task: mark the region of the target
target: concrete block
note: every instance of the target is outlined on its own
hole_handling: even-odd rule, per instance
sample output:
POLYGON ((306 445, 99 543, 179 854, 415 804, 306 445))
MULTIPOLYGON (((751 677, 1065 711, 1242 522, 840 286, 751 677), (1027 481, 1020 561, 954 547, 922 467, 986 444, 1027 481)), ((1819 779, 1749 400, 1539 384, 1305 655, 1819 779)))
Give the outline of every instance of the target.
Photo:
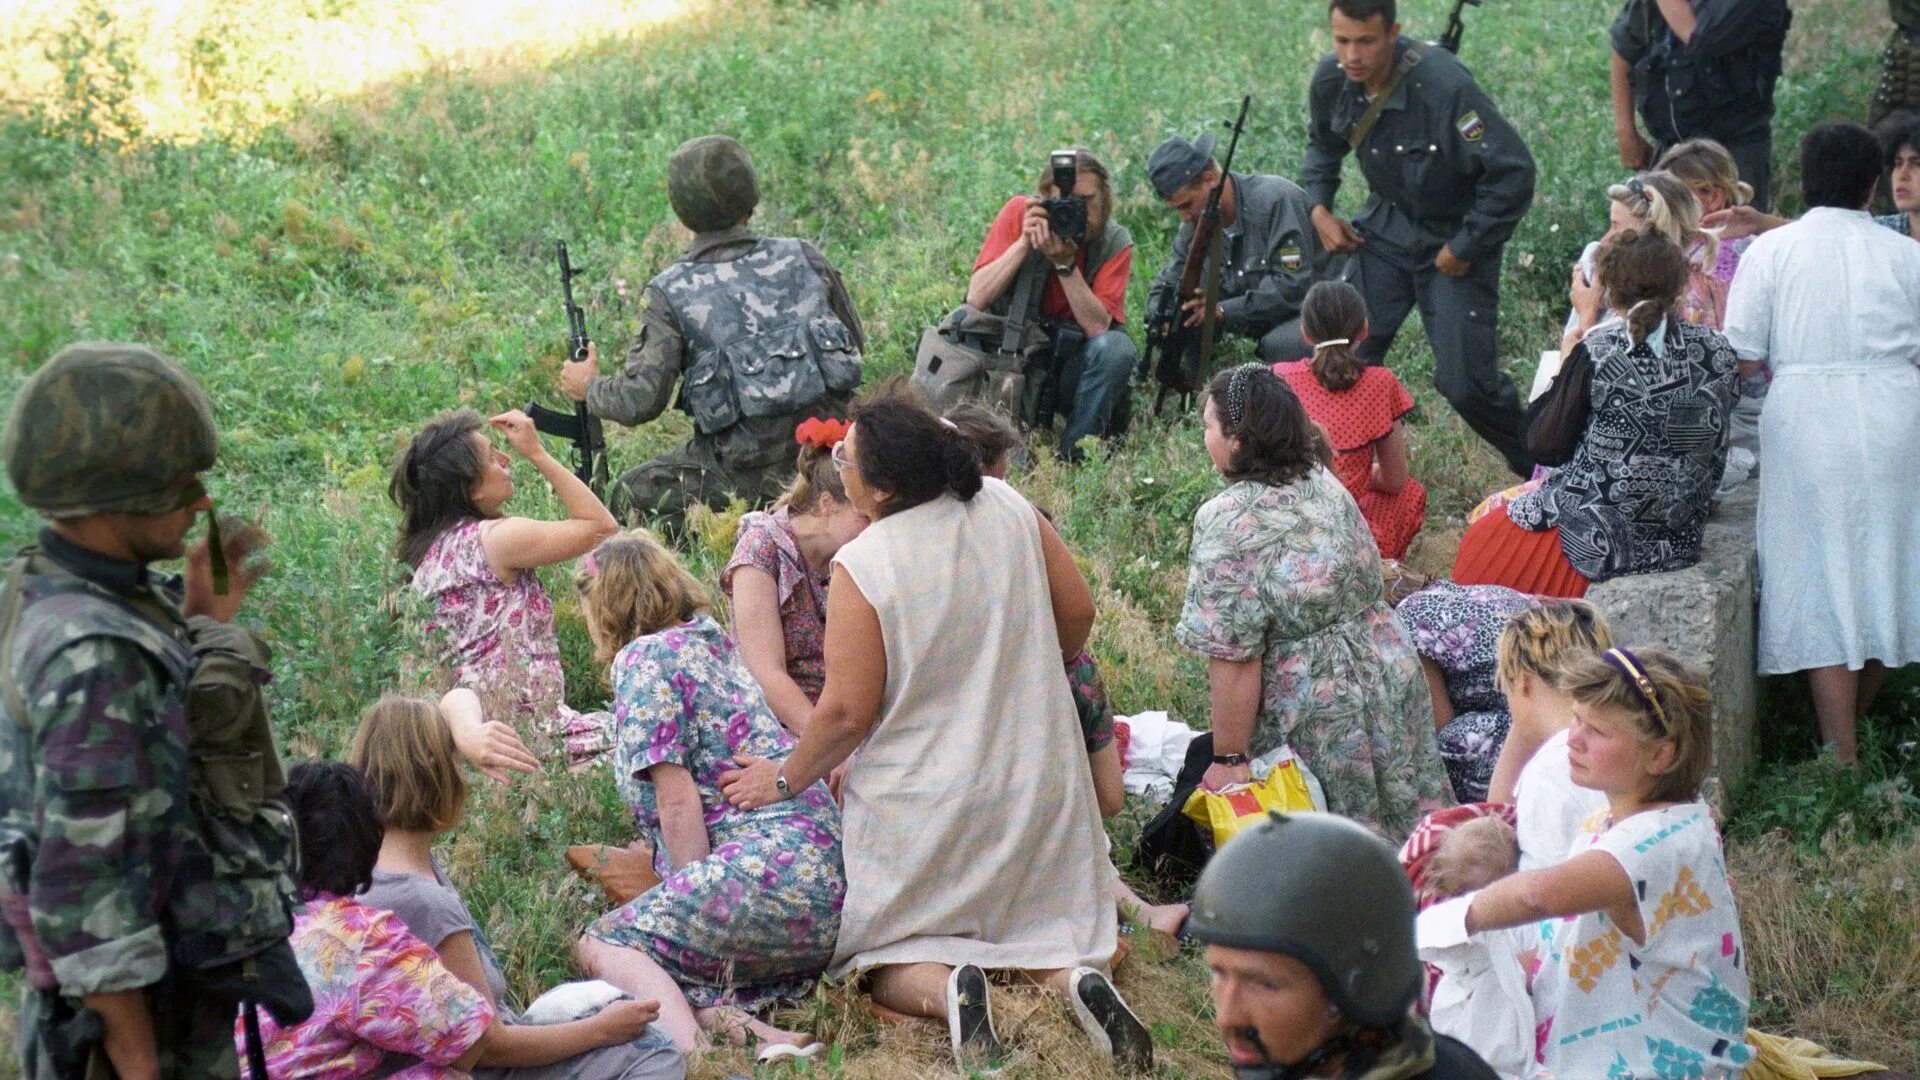
POLYGON ((1718 503, 1704 527, 1701 558, 1695 566, 1680 571, 1623 577, 1594 585, 1585 596, 1608 618, 1617 644, 1657 644, 1709 671, 1714 699, 1714 773, 1721 783, 1737 785, 1754 762, 1758 683, 1756 667, 1756 628, 1757 578, 1755 521, 1758 481, 1748 481, 1718 503))

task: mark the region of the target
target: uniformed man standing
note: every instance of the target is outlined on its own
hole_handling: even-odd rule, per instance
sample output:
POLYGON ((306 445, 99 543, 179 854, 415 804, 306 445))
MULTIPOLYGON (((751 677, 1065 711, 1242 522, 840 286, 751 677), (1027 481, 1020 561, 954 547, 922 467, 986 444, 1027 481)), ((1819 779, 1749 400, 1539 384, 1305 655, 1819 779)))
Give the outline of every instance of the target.
POLYGON ((1503 246, 1531 203, 1536 169, 1528 149, 1460 63, 1443 49, 1401 40, 1394 0, 1333 0, 1329 7, 1335 50, 1322 60, 1311 82, 1309 134, 1301 180, 1313 205, 1312 222, 1329 252, 1357 251, 1358 271, 1371 316, 1371 333, 1359 352, 1374 363, 1384 357, 1401 323, 1416 303, 1434 351, 1436 387, 1472 429, 1501 453, 1514 473, 1527 477, 1533 468, 1524 446, 1524 420, 1517 389, 1499 367, 1497 346, 1498 284, 1503 246), (1351 224, 1332 213, 1343 159, 1354 151, 1372 194, 1351 224))
MULTIPOLYGON (((1268 363, 1300 359, 1310 351, 1299 331, 1299 309, 1310 286, 1334 270, 1311 221, 1311 202, 1305 190, 1279 175, 1231 173, 1219 199, 1222 251, 1215 322, 1224 332, 1255 340, 1260 358, 1268 363)), ((1162 312, 1179 286, 1196 224, 1221 176, 1212 156, 1216 138, 1208 132, 1191 141, 1178 136, 1164 140, 1148 159, 1148 177, 1157 194, 1182 220, 1168 260, 1150 285, 1148 312, 1162 312)), ((1202 298, 1182 297, 1178 305, 1180 325, 1198 327, 1202 318, 1202 298)), ((1188 335, 1195 348, 1198 336, 1188 335)))
POLYGON ((12 405, 4 447, 6 469, 20 500, 49 520, 37 544, 7 566, 0 618, 0 896, 25 897, 0 904, 0 967, 25 966, 27 986, 19 1046, 27 1078, 91 1076, 104 1063, 121 1077, 223 1078, 237 1076, 233 1007, 183 989, 173 959, 184 924, 211 929, 199 902, 208 852, 189 812, 189 741, 184 697, 194 662, 185 615, 231 619, 252 579, 237 567, 227 594, 215 596, 203 545, 190 560, 183 588, 148 571, 148 564, 186 555, 185 536, 209 501, 199 476, 215 462, 214 418, 204 392, 179 365, 140 346, 108 343, 70 346, 31 376, 12 405))
POLYGON ((667 166, 669 199, 679 220, 697 235, 681 257, 647 284, 644 312, 620 372, 599 375, 596 350, 562 367, 562 391, 598 416, 630 426, 648 422, 665 411, 679 382, 678 407, 692 416, 696 433, 689 442, 621 475, 608 502, 621 520, 652 516, 668 533, 680 532, 686 511, 697 503, 719 508, 737 494, 756 506, 777 497, 790 481, 798 451, 794 428, 808 417, 845 417, 860 379, 864 332, 839 275, 816 249, 802 240, 759 236, 746 226, 758 199, 756 175, 744 147, 726 136, 703 136, 680 145, 667 166))
POLYGON ((1649 168, 1667 148, 1690 138, 1711 138, 1726 147, 1738 166, 1740 178, 1754 188, 1754 206, 1769 208, 1774 88, 1781 71, 1784 41, 1791 19, 1786 0, 1627 0, 1611 29, 1611 85, 1616 137, 1623 166, 1636 170, 1649 168), (1651 146, 1635 125, 1635 108, 1652 141, 1651 146))

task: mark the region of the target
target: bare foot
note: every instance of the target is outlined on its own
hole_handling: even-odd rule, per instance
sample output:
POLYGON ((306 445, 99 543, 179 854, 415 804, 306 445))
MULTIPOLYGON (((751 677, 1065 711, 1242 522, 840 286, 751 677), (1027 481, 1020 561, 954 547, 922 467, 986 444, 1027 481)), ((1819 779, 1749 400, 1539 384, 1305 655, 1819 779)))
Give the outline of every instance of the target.
POLYGON ((1184 925, 1191 913, 1190 905, 1182 903, 1162 905, 1150 905, 1143 909, 1141 913, 1150 929, 1172 936, 1176 935, 1184 925))
POLYGON ((696 1017, 702 1029, 713 1034, 726 1043, 736 1046, 747 1046, 750 1040, 762 1047, 778 1045, 800 1047, 812 1045, 815 1041, 810 1034, 777 1028, 752 1016, 739 1008, 727 1006, 696 1009, 696 1017))

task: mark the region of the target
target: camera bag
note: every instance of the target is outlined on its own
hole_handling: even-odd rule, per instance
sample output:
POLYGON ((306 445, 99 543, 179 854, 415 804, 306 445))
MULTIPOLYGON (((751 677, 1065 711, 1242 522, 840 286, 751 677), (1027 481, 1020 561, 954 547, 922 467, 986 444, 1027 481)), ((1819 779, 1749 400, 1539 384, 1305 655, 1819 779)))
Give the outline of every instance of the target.
POLYGON ((922 333, 910 382, 924 394, 934 408, 941 412, 963 401, 978 401, 1031 425, 1027 389, 1029 370, 1050 364, 1052 342, 1036 318, 1041 287, 1049 270, 1042 255, 1033 252, 1018 271, 1007 315, 1003 316, 963 304, 922 333))

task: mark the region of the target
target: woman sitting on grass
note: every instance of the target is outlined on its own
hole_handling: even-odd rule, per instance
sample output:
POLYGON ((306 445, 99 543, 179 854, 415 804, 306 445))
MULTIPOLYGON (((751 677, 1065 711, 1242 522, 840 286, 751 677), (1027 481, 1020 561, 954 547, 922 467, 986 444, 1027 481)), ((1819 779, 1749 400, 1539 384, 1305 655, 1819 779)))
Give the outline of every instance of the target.
POLYGON ((747 755, 722 784, 736 807, 775 808, 815 784, 859 748, 844 782, 848 890, 832 974, 866 976, 876 1002, 899 1013, 946 1019, 954 1052, 963 1067, 990 1067, 1002 1052, 990 1018, 986 968, 1020 971, 1064 996, 1096 1046, 1135 1071, 1151 1069, 1152 1039, 1102 971, 1115 951, 1117 927, 1095 793, 1059 665, 1082 650, 1093 619, 1092 597, 1070 554, 1043 517, 1005 483, 981 477, 979 455, 968 440, 909 393, 887 388, 855 405, 852 429, 834 452, 849 497, 874 523, 837 555, 826 644, 828 682, 794 753, 782 763, 747 755))
MULTIPOLYGON (((1097 802, 1103 819, 1118 814, 1125 806, 1124 765, 1115 736, 1114 712, 1098 667, 1087 648, 1082 650, 1065 668, 1092 774, 1097 802)), ((947 411, 945 418, 978 450, 983 477, 1006 481, 1011 451, 1022 443, 1018 431, 1004 415, 979 403, 963 403, 947 411)), ((1151 904, 1139 896, 1115 871, 1114 892, 1121 913, 1165 934, 1177 934, 1190 914, 1191 906, 1185 903, 1151 904)))
POLYGON ((1568 745, 1572 782, 1604 794, 1609 806, 1602 831, 1582 850, 1556 866, 1511 875, 1473 894, 1465 907, 1465 928, 1469 933, 1541 922, 1550 936, 1531 990, 1540 1064, 1554 1076, 1737 1076, 1754 1054, 1744 1037, 1750 996, 1738 917, 1712 812, 1698 797, 1712 758, 1711 694, 1703 673, 1656 649, 1615 649, 1568 664, 1560 683, 1575 705, 1568 745))
POLYGON ((1450 804, 1446 772, 1436 750, 1431 699, 1419 660, 1405 629, 1384 599, 1381 557, 1356 503, 1323 466, 1325 449, 1294 392, 1265 365, 1248 364, 1216 374, 1204 397, 1205 446, 1228 486, 1198 510, 1194 524, 1186 599, 1174 634, 1181 644, 1208 657, 1215 756, 1202 781, 1209 791, 1251 780, 1249 762, 1287 744, 1320 779, 1330 810, 1359 821, 1396 843, 1405 838, 1426 811, 1450 804))
POLYGON ((794 750, 794 738, 776 719, 732 640, 710 615, 706 591, 659 541, 641 530, 602 542, 575 580, 598 659, 611 664, 615 742, 611 758, 615 781, 652 850, 661 883, 590 925, 578 946, 579 961, 588 974, 662 1003, 661 1023, 684 1051, 704 1049, 702 1031, 719 1033, 734 1044, 758 1039, 762 1061, 822 1047, 803 1034, 776 1029, 752 1014, 778 1001, 807 995, 832 956, 844 891, 839 813, 823 783, 795 789, 793 799, 744 811, 727 804, 717 781, 741 755, 781 760, 794 750))
POLYGON ((846 431, 845 421, 812 419, 801 425, 795 436, 801 444, 795 479, 771 512, 750 512, 741 519, 733 556, 721 574, 720 585, 730 601, 733 630, 742 657, 764 692, 769 706, 788 731, 799 734, 825 683, 823 644, 831 561, 840 548, 867 527, 867 517, 850 504, 830 454, 846 431))
MULTIPOLYGON (((517 1023, 504 1004, 506 982, 487 937, 431 853, 434 841, 459 827, 468 795, 451 730, 480 722, 481 705, 477 696, 462 687, 451 692, 437 704, 420 698, 385 697, 362 713, 349 762, 361 771, 386 826, 371 882, 358 899, 367 906, 391 911, 438 955, 441 963, 487 1000, 500 1023, 517 1023)), ((684 1075, 684 1057, 664 1033, 651 1033, 636 1041, 612 1046, 591 1040, 589 1030, 569 1026, 574 1041, 566 1042, 546 1031, 566 1059, 540 1069, 476 1070, 476 1077, 499 1076, 522 1080, 675 1080, 684 1075)))
POLYGON ((1358 504, 1383 558, 1400 560, 1424 523, 1427 497, 1425 487, 1410 477, 1403 418, 1415 404, 1392 371, 1384 366, 1368 365, 1355 351, 1368 332, 1367 304, 1357 289, 1343 281, 1323 281, 1311 287, 1301 307, 1301 332, 1313 350, 1311 358, 1274 364, 1273 371, 1288 383, 1313 421, 1326 431, 1335 455, 1330 469, 1358 504))
POLYGON ((1537 596, 1580 597, 1592 583, 1626 575, 1665 572, 1692 566, 1699 559, 1702 529, 1728 457, 1730 411, 1738 394, 1736 357, 1726 339, 1713 330, 1682 320, 1677 307, 1692 272, 1683 253, 1663 236, 1628 230, 1609 241, 1599 254, 1599 279, 1621 318, 1589 334, 1583 344, 1591 356, 1591 388, 1568 421, 1580 430, 1570 459, 1539 486, 1473 522, 1462 539, 1451 576, 1461 584, 1498 584, 1537 596))
POLYGON ((404 515, 394 554, 411 568, 411 591, 433 605, 425 623, 430 653, 455 684, 476 690, 491 715, 511 719, 523 732, 533 727, 563 741, 570 766, 581 766, 606 751, 609 743, 605 713, 579 714, 567 706, 551 602, 535 572, 538 567, 573 560, 616 531, 619 525, 591 490, 546 451, 530 418, 516 409, 483 421, 475 411, 463 409, 434 418, 412 441, 393 467, 388 493, 404 515), (539 471, 571 515, 563 522, 504 516, 501 509, 516 491, 507 456, 494 449, 484 430, 488 425, 504 433, 508 445, 539 471))
MULTIPOLYGON (((674 1080, 685 1073, 678 1054, 669 1047, 645 1044, 646 1027, 660 1012, 655 1001, 618 1000, 588 1019, 539 1027, 502 1024, 490 998, 456 974, 392 912, 376 908, 357 896, 369 885, 382 845, 384 827, 365 780, 357 769, 343 763, 308 762, 289 770, 285 793, 300 839, 298 886, 302 898, 290 942, 316 1005, 310 1019, 283 1030, 264 1012, 260 1020, 269 1074, 275 1078, 320 1077, 341 1080, 381 1077, 424 1077, 471 1072, 478 1076, 574 1077, 674 1080), (572 1068, 576 1054, 602 1047, 631 1048, 623 1069, 578 1073, 572 1068)), ((245 1062, 244 1035, 236 1021, 236 1043, 245 1062)))

